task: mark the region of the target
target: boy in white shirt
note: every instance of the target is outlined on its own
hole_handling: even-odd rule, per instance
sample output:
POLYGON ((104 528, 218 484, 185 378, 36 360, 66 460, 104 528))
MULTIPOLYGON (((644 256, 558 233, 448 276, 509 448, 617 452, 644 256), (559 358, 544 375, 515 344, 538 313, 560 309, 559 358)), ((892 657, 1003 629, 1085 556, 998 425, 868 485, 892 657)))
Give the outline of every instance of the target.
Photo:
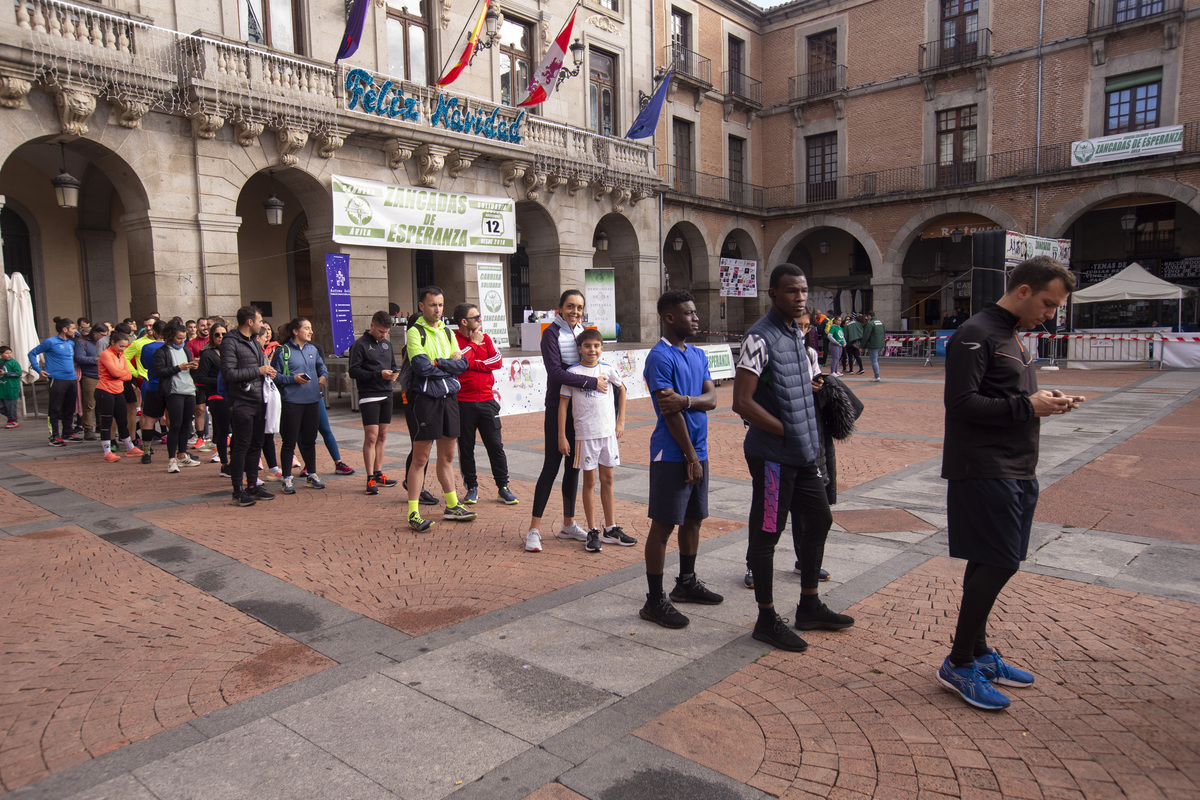
POLYGON ((592 377, 605 376, 615 392, 615 408, 613 395, 563 385, 560 394, 572 402, 559 404, 558 424, 560 452, 567 457, 572 455, 566 432, 568 408, 573 415, 576 437, 575 467, 583 471, 583 503, 588 532, 585 547, 586 552, 601 552, 602 543, 632 546, 637 540, 624 533, 614 521, 613 467, 620 465, 618 439, 624 434, 626 395, 618 369, 599 360, 603 350, 602 336, 597 329, 585 329, 577 338, 580 363, 569 368, 571 372, 592 377), (605 523, 603 534, 594 525, 595 500, 594 495, 597 471, 600 477, 601 500, 605 523))

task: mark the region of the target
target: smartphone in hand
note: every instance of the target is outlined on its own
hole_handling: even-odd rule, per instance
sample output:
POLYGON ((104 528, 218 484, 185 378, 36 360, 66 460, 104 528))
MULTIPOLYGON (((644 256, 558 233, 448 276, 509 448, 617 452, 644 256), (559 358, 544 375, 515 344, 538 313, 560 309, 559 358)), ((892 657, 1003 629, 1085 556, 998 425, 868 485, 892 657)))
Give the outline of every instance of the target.
POLYGON ((298 373, 295 377, 295 382, 302 384, 307 384, 311 380, 306 373, 298 373))

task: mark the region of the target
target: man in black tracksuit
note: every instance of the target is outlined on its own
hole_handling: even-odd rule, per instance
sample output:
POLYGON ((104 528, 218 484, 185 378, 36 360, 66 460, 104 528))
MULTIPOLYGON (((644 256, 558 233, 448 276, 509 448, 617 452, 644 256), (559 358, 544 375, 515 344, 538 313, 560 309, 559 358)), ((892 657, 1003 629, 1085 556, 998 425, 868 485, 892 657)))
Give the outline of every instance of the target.
POLYGON ((1007 291, 996 304, 987 307, 962 324, 947 345, 945 395, 946 414, 942 476, 948 481, 948 527, 950 556, 967 560, 953 649, 937 673, 939 682, 975 707, 991 710, 1005 709, 1011 701, 991 684, 1019 687, 1033 685, 1034 675, 1005 663, 998 652, 987 646, 986 624, 995 600, 1027 554, 1038 489, 1036 477, 1041 417, 1066 413, 1085 399, 1036 388, 1035 347, 1026 347, 1015 334, 1018 327, 1030 329, 1053 317, 1075 286, 1074 276, 1058 262, 1043 256, 1018 264, 1008 278, 1007 291))
POLYGON ((276 371, 268 364, 256 337, 261 333, 262 315, 253 305, 239 308, 237 315, 238 328, 228 333, 221 344, 221 375, 225 382, 230 403, 230 422, 232 437, 229 453, 229 466, 233 488, 233 503, 242 506, 253 505, 258 499, 267 500, 273 499, 274 495, 257 485, 259 455, 263 447, 266 408, 263 393, 263 377, 274 378, 276 371), (241 484, 244 473, 246 484, 241 484))
POLYGON ((388 339, 393 317, 385 311, 378 311, 372 317, 369 328, 348 350, 348 370, 350 378, 356 381, 364 434, 363 455, 367 477, 366 494, 377 494, 379 485, 387 487, 395 486, 397 481, 388 478, 382 471, 385 445, 393 410, 394 384, 399 375, 395 351, 388 339))

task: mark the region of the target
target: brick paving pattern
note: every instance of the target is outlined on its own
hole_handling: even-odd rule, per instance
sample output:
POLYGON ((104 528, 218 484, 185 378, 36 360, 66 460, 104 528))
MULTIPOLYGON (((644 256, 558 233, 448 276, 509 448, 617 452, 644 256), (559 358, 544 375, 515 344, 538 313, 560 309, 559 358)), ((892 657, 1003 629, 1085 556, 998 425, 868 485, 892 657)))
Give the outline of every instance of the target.
POLYGON ((330 666, 333 662, 80 528, 69 527, 0 539, 0 789, 6 791, 330 666))
POLYGON ((0 489, 0 507, 3 511, 4 525, 13 526, 25 523, 54 519, 55 515, 48 511, 4 489, 0 489))
POLYGON ((935 682, 933 673, 950 648, 963 563, 937 557, 850 609, 857 626, 845 632, 808 634, 810 649, 801 655, 774 651, 642 727, 638 736, 781 798, 958 797, 997 798, 1180 798, 1200 795, 1200 711, 1194 691, 1200 676, 1200 621, 1187 603, 1020 572, 999 597, 989 637, 1011 662, 1031 668, 1039 679, 1033 688, 1005 690, 1014 701, 1007 713, 990 714, 970 708, 935 682))

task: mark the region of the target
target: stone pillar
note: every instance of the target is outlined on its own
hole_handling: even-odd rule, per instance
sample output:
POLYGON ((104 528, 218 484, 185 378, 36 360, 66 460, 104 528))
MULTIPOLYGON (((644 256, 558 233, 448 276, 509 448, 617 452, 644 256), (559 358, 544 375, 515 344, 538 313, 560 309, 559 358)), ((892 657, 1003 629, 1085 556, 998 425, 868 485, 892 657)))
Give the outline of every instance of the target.
POLYGON ((157 310, 164 318, 176 315, 187 317, 204 312, 204 272, 200 264, 201 245, 200 226, 197 220, 152 215, 144 210, 124 215, 121 220, 128 234, 132 312, 135 318, 157 310))
MULTIPOLYGON (((367 329, 372 315, 379 310, 388 311, 387 250, 383 248, 355 245, 332 244, 326 252, 340 252, 348 255, 352 311, 356 335, 367 329)), ((321 261, 321 274, 324 275, 324 257, 321 261)), ((327 290, 324 295, 328 304, 327 290)))
MULTIPOLYGON (((9 316, 8 307, 8 293, 4 290, 6 286, 0 286, 0 342, 8 343, 11 342, 8 320, 9 316)), ((0 235, 0 274, 7 274, 5 267, 3 255, 2 240, 2 235, 0 235)), ((0 211, 4 208, 6 197, 0 194, 0 211)))
MULTIPOLYGON (((530 301, 532 309, 541 310, 556 308, 562 290, 560 249, 557 240, 547 246, 534 246, 526 244, 526 254, 529 260, 530 288, 530 301)), ((580 272, 580 285, 582 282, 582 272, 580 272)))
POLYGON ((118 310, 115 284, 113 246, 116 234, 110 230, 93 230, 80 228, 76 230, 80 245, 84 279, 86 313, 92 321, 110 320, 115 321, 126 316, 118 310))
POLYGON ((237 235, 241 224, 241 217, 232 214, 199 213, 197 217, 201 250, 203 306, 198 314, 223 317, 231 328, 236 326, 236 312, 244 303, 241 293, 240 274, 240 264, 237 235))
POLYGON ((890 330, 899 330, 903 281, 893 278, 876 278, 872 280, 873 300, 872 305, 875 316, 882 320, 886 328, 890 330))

